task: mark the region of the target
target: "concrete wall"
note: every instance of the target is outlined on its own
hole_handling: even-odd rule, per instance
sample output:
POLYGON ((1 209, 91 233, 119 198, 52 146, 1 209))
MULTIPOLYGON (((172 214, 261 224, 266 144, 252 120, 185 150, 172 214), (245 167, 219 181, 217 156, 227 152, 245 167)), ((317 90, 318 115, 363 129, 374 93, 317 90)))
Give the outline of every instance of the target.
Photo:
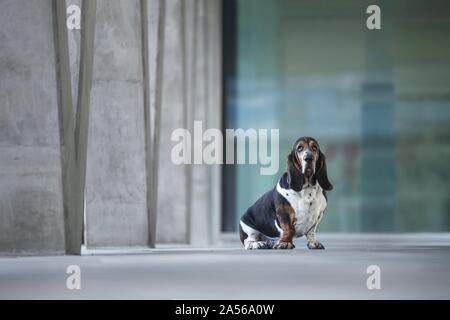
MULTIPOLYGON (((174 143, 170 141, 172 130, 179 128, 193 129, 193 120, 202 120, 204 129, 211 127, 220 128, 220 0, 92 0, 83 15, 89 23, 76 30, 64 30, 64 7, 55 1, 4 0, 0 5, 0 254, 43 254, 64 252, 77 253, 81 243, 81 219, 85 216, 85 243, 89 248, 115 246, 146 246, 155 243, 175 243, 210 244, 219 233, 220 195, 220 168, 205 165, 177 166, 169 160, 174 143), (158 188, 151 188, 156 176, 158 188), (87 180, 84 188, 84 169, 87 180), (85 208, 80 207, 85 198, 85 208)), ((82 5, 88 3, 81 0, 67 0, 66 5, 82 5)))
POLYGON ((55 57, 53 8, 51 0, 30 1, 24 0, 2 0, 0 4, 0 254, 41 254, 64 253, 64 220, 63 211, 58 100, 58 85, 56 76, 55 57))

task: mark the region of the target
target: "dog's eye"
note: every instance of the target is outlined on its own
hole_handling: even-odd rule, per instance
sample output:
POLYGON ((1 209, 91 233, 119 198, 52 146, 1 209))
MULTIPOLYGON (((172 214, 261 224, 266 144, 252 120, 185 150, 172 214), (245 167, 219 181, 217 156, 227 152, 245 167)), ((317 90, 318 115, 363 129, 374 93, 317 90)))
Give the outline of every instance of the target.
POLYGON ((303 148, 300 144, 297 148, 298 151, 302 151, 303 149, 303 148))
POLYGON ((317 146, 313 145, 315 146, 312 146, 312 150, 315 151, 317 151, 317 146))

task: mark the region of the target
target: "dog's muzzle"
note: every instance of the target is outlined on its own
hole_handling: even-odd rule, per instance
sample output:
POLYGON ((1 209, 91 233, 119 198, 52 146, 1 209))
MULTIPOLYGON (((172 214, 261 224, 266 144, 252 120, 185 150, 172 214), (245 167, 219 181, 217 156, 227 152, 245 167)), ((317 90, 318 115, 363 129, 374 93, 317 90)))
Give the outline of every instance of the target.
POLYGON ((312 176, 314 173, 314 158, 312 153, 308 152, 306 152, 303 158, 302 164, 303 170, 303 174, 308 177, 312 176))

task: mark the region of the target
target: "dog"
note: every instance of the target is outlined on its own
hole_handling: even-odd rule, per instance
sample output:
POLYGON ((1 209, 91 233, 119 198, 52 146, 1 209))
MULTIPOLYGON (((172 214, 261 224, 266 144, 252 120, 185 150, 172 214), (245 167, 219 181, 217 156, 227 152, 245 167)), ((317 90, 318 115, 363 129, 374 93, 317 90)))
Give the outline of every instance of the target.
POLYGON ((328 178, 325 156, 321 151, 317 140, 311 137, 300 137, 294 144, 291 152, 287 158, 287 170, 279 180, 276 186, 258 199, 246 212, 241 218, 239 223, 240 239, 245 249, 294 249, 293 239, 299 237, 306 236, 308 249, 324 249, 324 245, 316 239, 316 230, 322 218, 327 205, 327 197, 326 192, 334 189, 328 178))

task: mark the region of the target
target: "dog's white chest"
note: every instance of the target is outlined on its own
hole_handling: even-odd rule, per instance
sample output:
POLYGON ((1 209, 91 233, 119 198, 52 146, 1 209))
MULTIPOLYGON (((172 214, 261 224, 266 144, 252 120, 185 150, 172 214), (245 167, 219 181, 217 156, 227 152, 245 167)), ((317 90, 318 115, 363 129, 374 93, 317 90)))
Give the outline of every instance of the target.
POLYGON ((321 218, 327 204, 321 188, 318 183, 316 186, 303 189, 299 192, 295 192, 294 190, 280 188, 279 184, 277 187, 278 191, 290 204, 295 211, 297 220, 294 225, 296 233, 296 238, 307 234, 321 218))

